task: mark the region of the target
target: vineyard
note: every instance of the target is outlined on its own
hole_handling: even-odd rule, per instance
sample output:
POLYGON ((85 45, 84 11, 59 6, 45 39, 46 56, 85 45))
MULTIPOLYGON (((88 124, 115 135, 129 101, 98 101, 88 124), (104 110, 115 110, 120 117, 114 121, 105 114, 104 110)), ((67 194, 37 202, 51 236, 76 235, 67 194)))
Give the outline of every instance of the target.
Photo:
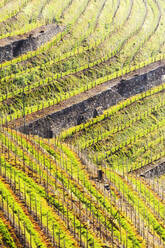
POLYGON ((1 0, 0 5, 0 247, 9 248, 73 248, 77 247, 88 248, 165 248, 165 63, 165 0, 14 0, 1 0))

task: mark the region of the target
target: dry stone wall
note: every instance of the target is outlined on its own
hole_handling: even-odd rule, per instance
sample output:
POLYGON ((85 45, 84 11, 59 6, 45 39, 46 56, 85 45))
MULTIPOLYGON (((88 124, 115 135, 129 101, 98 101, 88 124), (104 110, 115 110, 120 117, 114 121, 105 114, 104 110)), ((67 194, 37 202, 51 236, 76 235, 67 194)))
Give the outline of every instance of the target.
POLYGON ((148 170, 144 173, 139 176, 141 176, 147 178, 158 177, 165 174, 165 162, 161 163, 148 170))
POLYGON ((10 37, 3 39, 0 40, 0 63, 5 62, 3 61, 11 60, 14 58, 30 51, 36 50, 37 48, 49 41, 62 30, 62 28, 55 24, 51 24, 49 25, 43 26, 23 35, 16 36, 14 37, 10 37))
POLYGON ((162 77, 165 73, 165 67, 163 66, 158 68, 147 73, 141 74, 143 75, 138 75, 128 80, 122 80, 115 83, 115 85, 111 86, 111 82, 109 82, 109 89, 105 91, 99 93, 85 100, 66 108, 46 116, 46 117, 37 120, 33 122, 28 124, 24 127, 20 127, 20 131, 28 133, 35 134, 39 135, 43 137, 51 137, 57 134, 63 130, 72 126, 74 126, 84 122, 91 118, 95 117, 100 114, 106 109, 114 105, 120 101, 134 95, 147 90, 153 87, 162 83, 162 77))

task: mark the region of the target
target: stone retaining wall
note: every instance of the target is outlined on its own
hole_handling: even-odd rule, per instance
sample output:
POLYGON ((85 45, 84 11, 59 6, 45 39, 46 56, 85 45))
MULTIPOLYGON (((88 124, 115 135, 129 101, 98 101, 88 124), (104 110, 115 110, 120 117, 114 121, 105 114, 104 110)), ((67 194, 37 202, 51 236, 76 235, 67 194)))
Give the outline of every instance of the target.
POLYGON ((165 162, 162 163, 157 165, 144 173, 139 176, 141 176, 146 178, 157 177, 161 176, 161 175, 165 174, 165 162))
POLYGON ((153 87, 162 83, 162 77, 165 73, 165 67, 161 65, 161 67, 144 74, 138 76, 138 75, 128 80, 122 80, 117 82, 112 86, 111 82, 109 82, 109 89, 105 91, 99 93, 81 102, 74 104, 71 106, 56 112, 48 115, 45 117, 28 124, 25 128, 23 127, 20 128, 20 131, 24 131, 27 133, 35 134, 39 135, 43 137, 52 137, 52 135, 55 135, 65 129, 76 125, 86 121, 91 118, 102 113, 102 111, 117 103, 122 100, 139 93, 147 90, 153 87))
POLYGON ((1 63, 7 60, 11 60, 14 58, 30 51, 36 50, 37 48, 49 41, 63 29, 58 26, 59 25, 54 24, 50 24, 46 26, 43 26, 23 35, 19 35, 14 37, 10 37, 3 39, 0 40, 0 63, 1 63))

